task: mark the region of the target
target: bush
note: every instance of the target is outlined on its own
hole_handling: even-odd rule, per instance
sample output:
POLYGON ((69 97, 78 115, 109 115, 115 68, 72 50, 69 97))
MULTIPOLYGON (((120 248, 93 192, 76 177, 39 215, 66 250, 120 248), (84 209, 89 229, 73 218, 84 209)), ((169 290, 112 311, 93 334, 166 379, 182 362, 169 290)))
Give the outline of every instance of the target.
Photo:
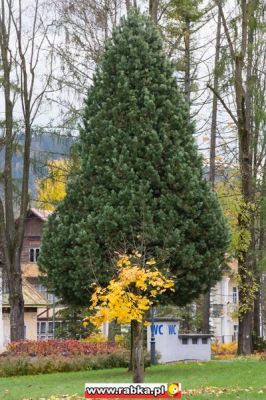
POLYGON ((92 343, 74 340, 56 340, 34 341, 27 340, 25 341, 19 341, 10 343, 7 347, 7 351, 1 354, 1 356, 20 356, 22 357, 27 356, 34 357, 39 356, 60 355, 64 356, 79 355, 85 355, 108 354, 118 351, 118 346, 113 345, 106 343, 92 343))
MULTIPOLYGON (((108 343, 108 337, 102 333, 101 332, 99 333, 93 333, 89 336, 83 339, 81 339, 81 342, 86 343, 108 343)), ((126 342, 125 335, 117 334, 115 336, 115 344, 119 346, 126 347, 126 342)))
POLYGON ((45 374, 55 372, 65 372, 87 370, 107 369, 114 368, 127 368, 129 361, 129 352, 125 350, 121 350, 108 354, 101 354, 89 356, 87 355, 64 356, 60 355, 49 355, 45 357, 41 356, 37 357, 18 357, 8 356, 0 359, 0 377, 24 375, 28 375, 45 374))
POLYGON ((266 340, 262 337, 254 336, 253 338, 253 342, 254 350, 257 352, 266 352, 266 340))
POLYGON ((216 342, 212 343, 211 348, 212 354, 216 356, 222 356, 235 355, 237 351, 237 344, 236 342, 226 343, 219 343, 218 341, 214 341, 216 342))

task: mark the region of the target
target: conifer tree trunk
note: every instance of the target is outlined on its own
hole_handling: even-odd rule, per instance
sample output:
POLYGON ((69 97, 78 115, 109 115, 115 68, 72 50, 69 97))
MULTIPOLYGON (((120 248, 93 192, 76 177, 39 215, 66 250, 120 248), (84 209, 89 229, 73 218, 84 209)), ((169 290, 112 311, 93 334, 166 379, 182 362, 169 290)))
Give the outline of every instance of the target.
POLYGON ((143 337, 143 323, 142 323, 135 320, 132 321, 133 337, 133 361, 132 359, 133 367, 133 382, 136 383, 143 383, 144 381, 144 358, 143 337))

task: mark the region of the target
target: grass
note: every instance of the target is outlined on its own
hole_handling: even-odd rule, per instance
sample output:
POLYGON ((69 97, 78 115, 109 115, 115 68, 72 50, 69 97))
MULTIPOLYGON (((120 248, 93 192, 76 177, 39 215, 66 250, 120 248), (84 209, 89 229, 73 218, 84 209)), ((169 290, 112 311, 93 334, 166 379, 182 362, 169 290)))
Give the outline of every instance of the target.
MULTIPOLYGON (((183 390, 198 389, 197 392, 201 392, 198 388, 209 388, 209 393, 199 394, 195 393, 192 395, 188 394, 183 396, 184 400, 191 399, 195 400, 202 399, 213 399, 218 398, 224 400, 238 399, 245 400, 266 398, 266 362, 262 361, 247 359, 224 361, 213 361, 206 363, 183 363, 155 366, 146 370, 145 381, 159 383, 181 382, 183 390), (218 393, 216 389, 210 389, 212 387, 219 387, 227 390, 229 392, 218 393), (236 391, 230 393, 230 389, 236 389, 236 391)), ((11 377, 5 378, 0 378, 0 400, 45 399, 52 395, 78 394, 83 397, 84 382, 131 382, 131 374, 122 369, 89 371, 62 373, 55 373, 43 375, 11 377)))

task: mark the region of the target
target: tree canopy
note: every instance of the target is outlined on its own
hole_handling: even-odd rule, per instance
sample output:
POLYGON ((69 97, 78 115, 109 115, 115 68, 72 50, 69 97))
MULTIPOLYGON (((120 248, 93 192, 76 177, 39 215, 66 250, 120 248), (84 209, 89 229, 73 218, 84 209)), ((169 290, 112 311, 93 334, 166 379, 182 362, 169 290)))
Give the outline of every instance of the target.
POLYGON ((46 282, 65 302, 86 305, 92 292, 91 283, 96 282, 106 286, 116 270, 112 262, 116 251, 129 254, 135 249, 150 258, 155 256, 159 268, 168 268, 174 277, 176 286, 172 300, 177 304, 185 304, 213 285, 220 277, 220 265, 228 244, 228 228, 216 196, 210 189, 203 176, 201 159, 198 154, 193 136, 195 129, 190 119, 187 105, 178 88, 171 63, 164 54, 159 33, 149 18, 133 11, 114 31, 111 39, 107 41, 104 53, 95 73, 92 86, 89 88, 83 115, 83 125, 80 132, 80 169, 68 182, 66 196, 49 219, 44 230, 41 253, 38 262, 41 269, 46 275, 46 282))

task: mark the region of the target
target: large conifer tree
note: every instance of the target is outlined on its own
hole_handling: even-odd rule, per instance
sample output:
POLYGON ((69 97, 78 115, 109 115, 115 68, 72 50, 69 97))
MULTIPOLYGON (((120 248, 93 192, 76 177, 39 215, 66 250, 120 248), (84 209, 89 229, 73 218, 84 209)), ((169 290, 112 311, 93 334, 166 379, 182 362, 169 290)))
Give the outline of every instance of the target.
POLYGON ((113 273, 112 261, 115 251, 138 249, 157 259, 162 267, 168 266, 176 279, 176 291, 173 299, 176 304, 185 304, 213 285, 220 277, 220 265, 225 253, 228 240, 227 226, 215 195, 211 192, 203 176, 201 161, 193 139, 194 127, 190 120, 187 106, 178 88, 171 64, 164 54, 159 33, 148 18, 133 11, 113 33, 112 39, 107 42, 104 54, 98 66, 86 100, 80 139, 81 168, 78 174, 69 181, 66 198, 49 219, 44 231, 41 254, 39 258, 39 264, 43 272, 47 273, 47 282, 64 301, 71 303, 87 305, 92 282, 107 283, 113 273))

